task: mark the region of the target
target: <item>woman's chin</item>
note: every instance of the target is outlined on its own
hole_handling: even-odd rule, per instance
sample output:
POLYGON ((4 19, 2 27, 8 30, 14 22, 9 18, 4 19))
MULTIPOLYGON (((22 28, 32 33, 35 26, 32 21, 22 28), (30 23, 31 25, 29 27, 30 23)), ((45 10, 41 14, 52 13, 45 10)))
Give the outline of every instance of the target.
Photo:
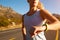
POLYGON ((33 7, 37 7, 36 3, 34 6, 33 4, 33 7))

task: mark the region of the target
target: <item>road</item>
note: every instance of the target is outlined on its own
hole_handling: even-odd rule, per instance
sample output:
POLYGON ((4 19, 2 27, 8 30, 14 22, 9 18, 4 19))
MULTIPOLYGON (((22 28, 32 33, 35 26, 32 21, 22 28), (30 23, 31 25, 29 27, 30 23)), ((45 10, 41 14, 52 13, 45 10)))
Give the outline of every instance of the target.
POLYGON ((22 40, 23 36, 22 38, 22 33, 20 28, 16 29, 13 29, 4 31, 0 31, 0 40, 22 40))
MULTIPOLYGON (((0 31, 0 40, 22 40, 23 39, 21 29, 19 28, 17 29, 8 30, 4 31, 0 31)), ((47 40, 55 40, 56 35, 56 31, 48 31, 45 33, 47 40)), ((59 39, 57 40, 60 40, 60 31, 59 34, 59 39)))

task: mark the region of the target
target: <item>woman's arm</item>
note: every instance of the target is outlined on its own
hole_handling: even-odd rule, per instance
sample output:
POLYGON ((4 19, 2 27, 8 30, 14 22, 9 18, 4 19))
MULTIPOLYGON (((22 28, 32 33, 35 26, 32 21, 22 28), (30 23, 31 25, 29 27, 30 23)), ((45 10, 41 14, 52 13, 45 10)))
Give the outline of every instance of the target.
POLYGON ((42 16, 46 19, 50 21, 52 23, 57 22, 59 20, 51 14, 48 10, 42 9, 40 11, 42 16))
POLYGON ((22 26, 22 28, 23 40, 25 40, 26 31, 25 27, 22 26))
POLYGON ((56 22, 56 23, 49 24, 47 28, 49 30, 60 30, 60 22, 56 22))
POLYGON ((48 22, 52 23, 48 25, 48 30, 56 30, 60 29, 60 25, 58 24, 60 24, 59 20, 55 17, 48 11, 44 9, 42 9, 41 11, 40 9, 41 15, 42 16, 46 19, 50 21, 48 22))
POLYGON ((22 17, 22 28, 23 40, 25 40, 26 30, 24 24, 24 14, 22 17))

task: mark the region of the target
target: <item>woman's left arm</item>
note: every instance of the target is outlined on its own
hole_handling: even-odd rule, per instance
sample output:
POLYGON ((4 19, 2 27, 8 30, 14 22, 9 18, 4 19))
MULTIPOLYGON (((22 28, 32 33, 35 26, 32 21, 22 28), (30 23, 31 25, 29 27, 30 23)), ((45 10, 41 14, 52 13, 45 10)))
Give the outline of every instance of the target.
POLYGON ((41 9, 43 10, 39 10, 41 11, 41 15, 44 16, 45 19, 49 20, 49 22, 52 23, 48 25, 48 30, 56 30, 60 29, 60 24, 59 20, 48 11, 44 9, 41 9))

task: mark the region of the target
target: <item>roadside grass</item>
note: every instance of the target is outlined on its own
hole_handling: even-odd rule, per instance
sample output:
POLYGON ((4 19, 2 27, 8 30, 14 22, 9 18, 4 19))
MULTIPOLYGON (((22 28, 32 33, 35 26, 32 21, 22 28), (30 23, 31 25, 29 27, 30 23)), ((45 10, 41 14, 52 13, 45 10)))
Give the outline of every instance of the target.
POLYGON ((17 28, 21 28, 22 26, 22 24, 17 24, 19 25, 10 25, 6 27, 0 27, 0 31, 8 30, 17 28))

